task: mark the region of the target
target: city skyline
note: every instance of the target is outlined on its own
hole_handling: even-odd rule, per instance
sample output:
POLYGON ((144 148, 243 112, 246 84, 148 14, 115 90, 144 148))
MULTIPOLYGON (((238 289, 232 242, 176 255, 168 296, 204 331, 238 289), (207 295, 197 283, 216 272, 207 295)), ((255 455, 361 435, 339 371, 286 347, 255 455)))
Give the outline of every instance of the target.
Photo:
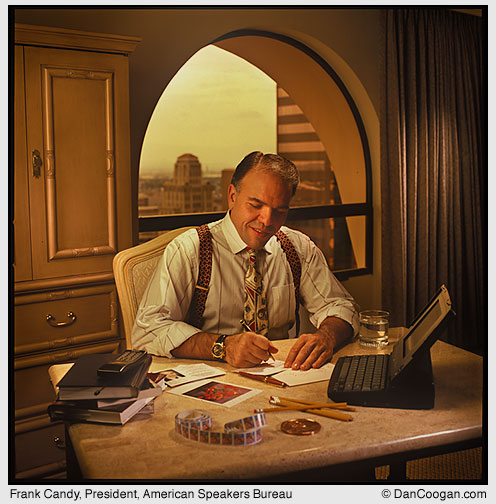
POLYGON ((220 174, 222 169, 234 168, 246 154, 254 150, 266 152, 277 152, 276 117, 276 83, 259 69, 241 58, 215 46, 209 45, 197 52, 178 72, 170 82, 159 101, 150 121, 143 144, 140 166, 140 175, 162 174, 171 177, 176 159, 183 154, 190 153, 198 157, 202 165, 204 175, 220 174))

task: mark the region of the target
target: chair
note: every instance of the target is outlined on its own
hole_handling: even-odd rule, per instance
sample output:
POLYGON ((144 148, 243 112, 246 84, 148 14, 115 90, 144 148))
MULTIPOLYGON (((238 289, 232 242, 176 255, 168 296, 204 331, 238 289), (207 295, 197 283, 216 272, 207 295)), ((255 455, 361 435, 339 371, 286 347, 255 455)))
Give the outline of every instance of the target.
POLYGON ((165 248, 174 238, 191 228, 191 226, 168 231, 149 241, 131 248, 121 251, 114 256, 113 263, 113 269, 117 291, 119 299, 126 340, 126 348, 132 348, 131 339, 131 333, 139 305, 148 283, 165 248))

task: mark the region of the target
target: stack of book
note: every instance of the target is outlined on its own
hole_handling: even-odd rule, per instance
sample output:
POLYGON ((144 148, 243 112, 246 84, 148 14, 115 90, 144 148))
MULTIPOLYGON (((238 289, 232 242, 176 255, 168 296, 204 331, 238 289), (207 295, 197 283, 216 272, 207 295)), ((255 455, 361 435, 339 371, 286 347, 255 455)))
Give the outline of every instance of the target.
POLYGON ((111 374, 104 376, 99 375, 97 371, 102 365, 114 359, 116 355, 111 353, 83 355, 75 363, 57 364, 50 367, 48 372, 58 400, 48 406, 48 413, 52 421, 59 420, 116 424, 122 425, 139 413, 154 413, 154 399, 161 394, 163 389, 147 377, 152 357, 148 355, 137 364, 128 368, 124 372, 111 374))

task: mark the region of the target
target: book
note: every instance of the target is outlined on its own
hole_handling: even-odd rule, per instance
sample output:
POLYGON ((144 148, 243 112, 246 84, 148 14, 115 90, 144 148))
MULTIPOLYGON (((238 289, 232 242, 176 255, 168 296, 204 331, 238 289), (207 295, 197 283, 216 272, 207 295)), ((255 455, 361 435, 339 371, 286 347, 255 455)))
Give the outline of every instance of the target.
MULTIPOLYGON (((144 381, 138 392, 136 399, 143 399, 149 397, 156 397, 162 393, 165 387, 160 384, 155 383, 153 373, 147 373, 147 377, 144 381)), ((48 371, 50 380, 54 389, 57 399, 59 398, 59 390, 58 383, 71 367, 72 367, 74 363, 63 363, 61 364, 55 364, 49 367, 48 371)), ((97 407, 103 407, 121 402, 129 402, 129 399, 126 398, 122 399, 107 399, 97 400, 97 407)))
MULTIPOLYGON (((102 377, 97 374, 97 369, 103 364, 115 358, 115 354, 111 353, 83 355, 72 365, 67 367, 65 374, 57 381, 58 399, 64 401, 91 399, 130 399, 137 398, 140 389, 146 377, 152 358, 150 354, 142 364, 122 373, 118 373, 109 377, 102 377)), ((55 375, 54 369, 51 375, 55 375)))
POLYGON ((155 397, 149 397, 141 399, 129 400, 123 402, 119 400, 116 404, 108 405, 103 407, 98 405, 101 401, 86 400, 68 401, 56 401, 48 406, 47 411, 50 417, 51 421, 59 420, 123 425, 139 413, 153 413, 154 402, 155 397))

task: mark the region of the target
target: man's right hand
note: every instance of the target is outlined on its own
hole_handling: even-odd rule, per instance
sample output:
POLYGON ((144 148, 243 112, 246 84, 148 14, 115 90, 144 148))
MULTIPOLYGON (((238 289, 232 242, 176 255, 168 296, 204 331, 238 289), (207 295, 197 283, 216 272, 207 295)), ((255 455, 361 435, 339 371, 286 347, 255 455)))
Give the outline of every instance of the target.
POLYGON ((245 332, 232 335, 226 338, 225 343, 225 360, 231 365, 235 367, 251 367, 259 364, 269 358, 269 353, 277 353, 278 349, 272 345, 271 341, 264 336, 251 332, 245 332))

